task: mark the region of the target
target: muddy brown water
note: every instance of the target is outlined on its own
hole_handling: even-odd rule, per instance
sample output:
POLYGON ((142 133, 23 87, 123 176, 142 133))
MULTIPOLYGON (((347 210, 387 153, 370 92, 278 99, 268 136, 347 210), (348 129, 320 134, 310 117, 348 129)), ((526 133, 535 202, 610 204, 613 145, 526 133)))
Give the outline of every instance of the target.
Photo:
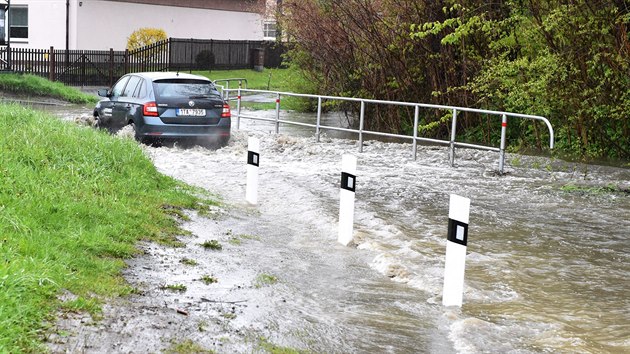
POLYGON ((89 318, 71 319, 59 325, 72 335, 53 338, 55 351, 120 352, 160 351, 186 339, 220 352, 250 352, 260 350, 261 339, 283 346, 321 353, 472 353, 495 352, 526 353, 552 352, 571 353, 630 352, 630 239, 630 170, 623 168, 578 164, 554 159, 508 154, 505 176, 496 175, 497 153, 459 149, 455 168, 449 167, 446 148, 420 147, 417 162, 412 159, 410 145, 370 141, 359 155, 356 141, 326 137, 319 144, 304 130, 281 129, 279 137, 256 124, 243 124, 227 147, 217 150, 173 147, 143 147, 160 172, 220 195, 226 204, 210 219, 195 217, 183 224, 194 236, 181 239, 187 247, 174 249, 142 244, 146 254, 130 261, 124 276, 142 292, 106 305, 104 319, 88 326, 89 318), (444 308, 441 304, 448 198, 452 192, 472 199, 463 308, 444 308), (355 210, 355 245, 345 248, 336 242, 341 154, 354 153, 358 158, 357 200, 355 210), (259 205, 245 203, 245 160, 247 136, 261 138, 259 205), (208 251, 199 244, 214 238, 223 245, 222 251, 208 251), (184 284, 188 289, 182 293, 163 289, 168 284, 184 284), (219 282, 207 285, 199 280, 206 274, 217 278, 219 282), (184 258, 194 259, 198 264, 190 267, 179 262, 184 258))

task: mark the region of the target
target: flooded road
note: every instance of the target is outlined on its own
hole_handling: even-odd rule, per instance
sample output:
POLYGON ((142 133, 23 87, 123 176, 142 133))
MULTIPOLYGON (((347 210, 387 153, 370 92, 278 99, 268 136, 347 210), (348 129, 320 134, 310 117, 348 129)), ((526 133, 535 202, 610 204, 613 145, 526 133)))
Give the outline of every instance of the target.
MULTIPOLYGON (((417 162, 412 159, 411 145, 368 141, 360 154, 356 141, 326 137, 319 143, 304 130, 281 129, 281 135, 272 134, 262 123, 243 122, 227 147, 215 151, 202 148, 144 147, 159 171, 222 196, 227 206, 226 224, 235 234, 254 235, 260 240, 242 246, 243 258, 234 266, 276 276, 278 284, 265 290, 273 301, 249 308, 249 313, 234 319, 236 325, 248 326, 250 320, 283 345, 314 352, 341 353, 468 353, 501 352, 622 353, 630 351, 630 204, 630 169, 578 164, 546 158, 507 154, 505 176, 496 175, 498 153, 458 149, 455 168, 448 167, 448 149, 439 147, 419 147, 417 162), (471 208, 463 308, 444 308, 441 304, 449 193, 471 198, 471 208), (337 234, 341 156, 347 152, 358 156, 354 245, 346 248, 337 243, 337 234), (249 135, 261 139, 258 206, 248 205, 245 200, 246 142, 249 135)), ((213 228, 210 221, 197 232, 213 228)))
POLYGON ((270 314, 270 321, 295 324, 295 331, 304 331, 304 336, 315 342, 334 337, 324 345, 306 345, 317 352, 622 352, 630 350, 630 280, 630 197, 626 191, 608 192, 608 187, 630 188, 630 170, 582 165, 536 157, 508 155, 507 176, 496 176, 496 153, 459 149, 455 168, 449 168, 446 148, 421 147, 418 161, 412 161, 410 145, 369 142, 361 155, 354 140, 325 139, 319 144, 312 138, 239 131, 235 133, 231 146, 215 151, 200 149, 148 148, 148 152, 161 172, 222 195, 229 203, 244 204, 246 133, 261 138, 260 190, 256 221, 245 221, 243 227, 263 237, 267 246, 263 253, 251 255, 295 290, 294 314, 270 314), (449 193, 461 195, 472 199, 464 303, 462 309, 442 308, 441 299, 449 193), (355 232, 356 249, 336 245, 340 165, 343 152, 358 156, 358 172, 355 232))

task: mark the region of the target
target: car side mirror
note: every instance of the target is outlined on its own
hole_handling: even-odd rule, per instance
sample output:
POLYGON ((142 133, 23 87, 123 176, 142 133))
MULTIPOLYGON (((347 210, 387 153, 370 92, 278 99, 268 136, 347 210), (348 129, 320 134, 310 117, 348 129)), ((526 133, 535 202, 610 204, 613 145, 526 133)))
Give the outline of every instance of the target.
POLYGON ((109 92, 109 90, 107 89, 100 89, 97 91, 98 95, 98 96, 105 97, 110 97, 109 92))

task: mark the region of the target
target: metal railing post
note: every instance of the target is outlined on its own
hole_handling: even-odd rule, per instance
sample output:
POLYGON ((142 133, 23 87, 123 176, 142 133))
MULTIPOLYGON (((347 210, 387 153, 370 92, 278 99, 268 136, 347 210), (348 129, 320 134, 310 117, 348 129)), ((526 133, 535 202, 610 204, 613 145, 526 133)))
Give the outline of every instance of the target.
POLYGON ((507 117, 504 113, 502 116, 501 131, 500 151, 499 162, 499 174, 503 174, 504 165, 505 153, 506 139, 507 121, 507 117))
POLYGON ((276 102, 276 113, 275 132, 277 134, 279 134, 279 129, 280 111, 280 93, 277 93, 276 102))
POLYGON ((316 127, 316 141, 319 142, 320 142, 320 127, 321 119, 322 103, 322 99, 320 95, 318 98, 317 118, 316 127))
POLYGON ((450 162, 450 166, 452 167, 454 166, 455 154, 455 140, 456 136, 457 116, 457 110, 453 109, 452 125, 451 129, 450 150, 449 156, 450 162))
MULTIPOLYGON (((240 128, 240 124, 241 108, 241 88, 239 87, 237 91, 237 130, 241 129, 240 128)), ((228 93, 229 95, 229 90, 228 93)))
POLYGON ((363 151, 363 131, 364 125, 365 105, 365 101, 361 100, 360 116, 359 135, 359 152, 362 153, 363 151))
POLYGON ((417 104, 415 107, 414 117, 414 121, 413 146, 413 156, 414 160, 417 160, 417 143, 418 129, 419 111, 419 107, 417 104))

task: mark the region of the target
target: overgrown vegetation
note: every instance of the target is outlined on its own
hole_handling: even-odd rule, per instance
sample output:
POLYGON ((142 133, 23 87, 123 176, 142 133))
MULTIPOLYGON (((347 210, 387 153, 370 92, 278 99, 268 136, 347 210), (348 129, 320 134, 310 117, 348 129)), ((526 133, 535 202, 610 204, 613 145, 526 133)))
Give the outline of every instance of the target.
MULTIPOLYGON (((539 115, 549 118, 555 127, 558 149, 574 156, 630 159, 630 129, 628 115, 630 109, 630 47, 628 28, 630 21, 630 3, 625 0, 545 0, 488 2, 479 0, 387 0, 381 1, 359 0, 338 1, 286 0, 283 4, 283 30, 294 42, 295 48, 290 54, 292 62, 302 68, 323 94, 483 108, 539 115)), ((366 129, 411 133, 413 111, 387 106, 368 105, 366 129)), ((500 119, 472 113, 460 115, 457 128, 470 140, 496 146, 500 135, 500 119)), ((523 149, 543 150, 548 136, 544 125, 514 118, 508 126, 508 139, 523 149)), ((449 137, 450 124, 435 124, 449 120, 448 112, 422 111, 420 135, 442 138, 449 137)))
POLYGON ((99 99, 92 95, 87 94, 58 82, 53 82, 43 78, 34 75, 24 74, 26 75, 2 73, 0 76, 0 91, 3 91, 30 96, 45 96, 55 98, 73 103, 96 103, 99 99))
POLYGON ((0 105, 0 207, 0 352, 41 352, 40 341, 45 330, 44 323, 58 309, 97 313, 100 298, 130 293, 134 290, 125 283, 119 272, 124 265, 124 259, 133 256, 137 251, 134 245, 139 240, 172 239, 181 232, 177 222, 167 211, 173 208, 201 209, 199 192, 159 173, 134 140, 116 138, 105 133, 63 122, 51 116, 15 105, 0 105), (78 298, 63 303, 56 297, 63 289, 78 298))

